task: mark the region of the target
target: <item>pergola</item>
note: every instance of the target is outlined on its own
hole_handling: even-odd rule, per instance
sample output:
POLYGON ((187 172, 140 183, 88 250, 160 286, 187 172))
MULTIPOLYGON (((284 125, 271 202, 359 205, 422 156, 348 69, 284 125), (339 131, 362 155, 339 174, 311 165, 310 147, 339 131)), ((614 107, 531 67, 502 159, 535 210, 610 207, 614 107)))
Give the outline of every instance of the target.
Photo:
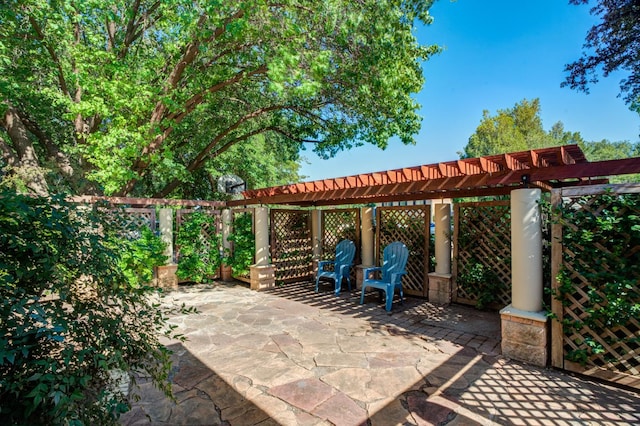
MULTIPOLYGON (((608 176, 640 173, 640 158, 634 158, 589 162, 578 145, 561 146, 444 162, 246 191, 242 193, 243 198, 227 202, 227 207, 255 205, 254 218, 256 242, 256 264, 251 267, 251 288, 259 289, 275 285, 274 268, 269 259, 269 210, 265 205, 290 205, 304 207, 316 207, 416 200, 439 200, 434 207, 436 269, 428 277, 429 300, 438 303, 448 303, 451 299, 452 286, 451 261, 451 199, 480 196, 510 195, 512 303, 501 310, 502 338, 502 352, 504 356, 544 366, 547 361, 547 315, 542 310, 543 287, 542 276, 542 224, 539 203, 541 193, 560 188, 608 183, 608 176)), ((362 207, 363 215, 368 215, 361 230, 362 264, 373 264, 373 248, 372 207, 362 207)), ((312 238, 317 241, 321 232, 318 228, 320 209, 312 209, 312 238)), ((315 244, 314 255, 318 254, 315 244)))
POLYGON ((640 173, 640 158, 635 158, 588 162, 578 144, 562 146, 465 159, 355 175, 260 189, 243 191, 243 199, 228 202, 229 207, 256 204, 285 204, 301 206, 320 206, 370 203, 396 201, 472 197, 510 194, 512 190, 523 187, 536 187, 546 191, 560 187, 607 183, 606 176, 640 173))

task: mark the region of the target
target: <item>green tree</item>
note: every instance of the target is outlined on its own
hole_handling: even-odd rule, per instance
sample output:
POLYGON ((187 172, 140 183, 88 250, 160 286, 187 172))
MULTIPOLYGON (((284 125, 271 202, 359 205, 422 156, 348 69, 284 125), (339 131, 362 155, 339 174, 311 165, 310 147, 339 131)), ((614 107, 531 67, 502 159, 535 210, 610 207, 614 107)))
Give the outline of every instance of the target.
POLYGON ((232 174, 240 176, 246 183, 248 188, 260 188, 297 182, 301 179, 298 173, 300 165, 299 147, 277 142, 273 139, 268 139, 263 135, 256 135, 247 143, 239 144, 232 146, 220 156, 210 160, 206 166, 185 177, 185 182, 192 183, 188 185, 182 185, 174 190, 172 195, 184 199, 223 199, 229 195, 218 193, 217 181, 222 175, 232 174))
MULTIPOLYGON (((635 144, 625 141, 612 142, 605 139, 598 142, 585 142, 580 144, 586 158, 590 161, 602 161, 635 157, 640 157, 640 142, 635 144)), ((623 183, 640 182, 640 174, 632 174, 631 175, 615 176, 610 178, 611 183, 623 183)))
POLYGON ((80 209, 67 203, 61 195, 49 198, 20 195, 3 189, 0 193, 0 341, 0 416, 3 424, 117 424, 118 415, 129 408, 126 392, 113 390, 114 379, 121 375, 135 379, 136 375, 148 378, 168 395, 172 393, 167 378, 171 367, 168 349, 159 342, 160 335, 181 339, 166 322, 171 311, 186 315, 190 310, 159 305, 156 290, 145 285, 145 268, 122 254, 131 246, 121 237, 122 229, 108 209, 98 207, 80 209))
MULTIPOLYGON (((588 85, 598 81, 597 74, 601 71, 604 77, 617 70, 625 71, 629 75, 620 81, 620 89, 631 109, 640 113, 640 2, 636 0, 596 0, 595 5, 591 9, 591 14, 600 17, 601 21, 592 27, 587 34, 584 46, 585 52, 580 59, 569 64, 564 68, 569 74, 566 79, 561 85, 589 93, 588 85)), ((573 5, 588 4, 590 0, 569 0, 573 5)))
POLYGON ((495 116, 490 115, 489 111, 484 110, 482 119, 474 134, 470 138, 462 153, 459 153, 462 158, 468 158, 554 146, 582 142, 582 136, 577 132, 566 132, 562 123, 558 122, 554 124, 549 132, 545 131, 540 116, 540 102, 537 98, 531 101, 525 99, 518 103, 512 108, 497 111, 495 116))
MULTIPOLYGON (((611 142, 605 139, 599 142, 584 141, 579 132, 566 131, 563 124, 559 121, 554 124, 548 132, 544 130, 540 116, 540 104, 538 98, 531 101, 525 99, 512 108, 499 110, 495 116, 491 116, 487 110, 483 111, 483 117, 475 132, 469 139, 467 144, 459 154, 461 158, 469 158, 555 146, 570 144, 579 144, 588 161, 602 161, 640 156, 640 143, 633 144, 627 141, 611 142)), ((640 174, 611 177, 612 183, 633 182, 640 182, 640 174)))
POLYGON ((194 179, 194 174, 215 168, 214 161, 236 146, 254 143, 256 135, 263 135, 268 145, 290 153, 311 142, 319 154, 327 156, 366 142, 384 148, 390 138, 397 137, 404 143, 412 143, 421 123, 412 94, 420 90, 423 82, 421 62, 440 50, 435 46, 419 46, 414 35, 415 24, 429 22, 430 0, 379 0, 307 2, 300 0, 267 1, 99 0, 80 2, 46 0, 6 0, 0 7, 0 145, 4 164, 10 167, 5 177, 36 193, 65 189, 75 193, 169 196, 183 186, 198 185, 208 179, 194 179))

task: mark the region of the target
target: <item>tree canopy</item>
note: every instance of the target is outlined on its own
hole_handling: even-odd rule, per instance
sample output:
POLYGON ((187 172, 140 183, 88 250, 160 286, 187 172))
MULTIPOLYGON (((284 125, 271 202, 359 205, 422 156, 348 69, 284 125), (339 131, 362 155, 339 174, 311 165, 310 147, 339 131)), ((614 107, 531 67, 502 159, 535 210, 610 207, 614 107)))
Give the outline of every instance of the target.
MULTIPOLYGON (((585 141, 579 132, 566 131, 561 121, 556 122, 548 132, 544 130, 540 114, 541 108, 539 98, 531 101, 524 99, 510 108, 499 110, 492 116, 488 110, 483 111, 483 117, 475 132, 469 139, 467 144, 459 154, 461 158, 469 158, 535 149, 576 143, 580 146, 588 161, 600 161, 640 156, 640 143, 631 143, 627 141, 620 141, 612 142, 608 140, 594 141, 585 141)), ((640 182, 640 175, 615 176, 611 178, 611 182, 640 182)))
POLYGON ((30 191, 44 193, 53 188, 79 193, 101 193, 117 195, 167 196, 204 180, 195 177, 211 169, 226 151, 256 142, 255 135, 263 135, 269 154, 280 153, 282 162, 295 161, 300 147, 310 143, 324 157, 366 142, 384 148, 392 136, 411 144, 421 122, 412 94, 423 88, 421 63, 440 50, 435 46, 419 46, 413 32, 418 22, 429 23, 430 0, 335 0, 312 3, 299 0, 186 1, 182 0, 97 0, 78 2, 59 0, 6 0, 0 8, 0 147, 4 165, 9 167, 4 176, 22 182, 30 191))
POLYGON ((555 123, 549 131, 545 131, 540 116, 541 106, 538 98, 531 101, 524 99, 510 108, 498 110, 496 115, 492 116, 488 110, 484 110, 482 119, 475 132, 469 139, 464 151, 460 153, 461 158, 469 158, 555 146, 583 142, 580 132, 573 132, 565 131, 563 123, 559 121, 555 123))
MULTIPOLYGON (((601 71, 606 78, 610 73, 619 70, 629 74, 621 80, 620 88, 625 100, 631 109, 640 113, 640 0, 597 0, 595 5, 591 9, 591 14, 601 17, 601 21, 589 30, 584 46, 585 52, 580 59, 569 64, 564 68, 569 74, 562 85, 587 92, 589 84, 596 83, 598 79, 597 74, 601 71)), ((590 0, 569 0, 573 4, 587 4, 590 0)))

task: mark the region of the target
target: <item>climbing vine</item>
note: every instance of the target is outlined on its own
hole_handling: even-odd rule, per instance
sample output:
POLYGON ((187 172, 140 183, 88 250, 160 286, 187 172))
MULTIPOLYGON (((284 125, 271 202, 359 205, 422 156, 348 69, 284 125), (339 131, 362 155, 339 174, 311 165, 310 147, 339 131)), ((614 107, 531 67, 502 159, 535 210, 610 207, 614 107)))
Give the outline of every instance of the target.
MULTIPOLYGON (((571 313, 563 315, 562 324, 565 335, 571 336, 572 344, 567 351, 567 359, 584 365, 589 361, 595 362, 593 356, 600 356, 606 363, 616 363, 615 351, 609 351, 615 347, 625 347, 624 352, 640 350, 640 329, 638 322, 640 310, 640 197, 636 194, 619 195, 608 193, 603 195, 582 197, 574 202, 560 206, 555 217, 563 224, 563 266, 557 277, 558 287, 550 293, 571 313)), ((636 356, 632 363, 640 366, 640 357, 636 356)))
POLYGON ((216 275, 223 259, 220 252, 221 242, 221 235, 215 231, 216 227, 215 219, 213 215, 200 211, 196 211, 189 214, 188 219, 183 223, 178 231, 176 240, 179 248, 179 255, 177 275, 180 279, 199 283, 208 281, 216 275))
POLYGON ((233 249, 230 253, 226 253, 224 262, 231 267, 234 276, 245 276, 249 274, 249 266, 254 263, 255 243, 255 236, 253 230, 253 216, 249 213, 242 213, 235 216, 233 223, 233 231, 228 237, 229 241, 233 242, 233 249))

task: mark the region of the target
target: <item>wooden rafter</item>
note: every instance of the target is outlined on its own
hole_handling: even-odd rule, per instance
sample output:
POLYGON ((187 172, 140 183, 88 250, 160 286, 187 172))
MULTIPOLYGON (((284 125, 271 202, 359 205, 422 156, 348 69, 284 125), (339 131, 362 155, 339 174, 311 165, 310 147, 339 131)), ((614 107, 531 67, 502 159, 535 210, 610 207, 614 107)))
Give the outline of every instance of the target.
POLYGON ((602 183, 604 177, 621 174, 640 173, 640 158, 592 162, 588 162, 578 145, 563 146, 451 161, 310 182, 248 191, 243 192, 244 199, 232 201, 228 205, 267 204, 329 205, 405 200, 430 199, 507 194, 512 190, 526 184, 546 190, 557 187, 589 184, 594 182, 602 183), (523 182, 525 174, 528 178, 523 182))

